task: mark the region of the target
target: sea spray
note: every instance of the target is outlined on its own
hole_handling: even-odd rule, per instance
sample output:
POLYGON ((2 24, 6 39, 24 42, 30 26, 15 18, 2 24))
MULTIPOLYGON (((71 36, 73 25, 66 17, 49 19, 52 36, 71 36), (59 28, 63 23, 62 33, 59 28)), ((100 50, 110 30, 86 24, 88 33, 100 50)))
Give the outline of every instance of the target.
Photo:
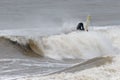
POLYGON ((117 30, 107 29, 103 30, 99 29, 100 30, 95 30, 87 32, 81 31, 74 31, 66 34, 64 33, 58 35, 44 36, 29 36, 31 37, 23 36, 3 36, 8 39, 9 39, 14 42, 16 42, 20 45, 24 45, 25 48, 26 44, 28 48, 32 50, 35 54, 38 54, 42 56, 51 58, 56 59, 60 59, 69 58, 74 59, 78 58, 83 59, 89 59, 95 57, 107 55, 115 54, 120 51, 116 48, 116 46, 120 47, 120 45, 116 43, 120 43, 119 42, 118 40, 120 39, 119 35, 116 35, 119 33, 119 29, 117 30), (115 34, 112 34, 113 33, 115 34))
MULTIPOLYGON (((43 54, 44 52, 44 56, 56 59, 71 58, 78 58, 87 59, 99 56, 107 55, 108 54, 112 54, 114 53, 114 49, 111 42, 104 36, 96 32, 80 32, 76 31, 78 32, 74 32, 67 34, 56 35, 47 37, 32 39, 32 44, 34 44, 38 47, 36 48, 33 47, 35 46, 30 46, 33 51, 36 51, 35 49, 37 49, 37 53, 41 55, 41 49, 43 54), (40 49, 40 53, 39 51, 40 49)), ((30 43, 31 45, 31 42, 30 43)))

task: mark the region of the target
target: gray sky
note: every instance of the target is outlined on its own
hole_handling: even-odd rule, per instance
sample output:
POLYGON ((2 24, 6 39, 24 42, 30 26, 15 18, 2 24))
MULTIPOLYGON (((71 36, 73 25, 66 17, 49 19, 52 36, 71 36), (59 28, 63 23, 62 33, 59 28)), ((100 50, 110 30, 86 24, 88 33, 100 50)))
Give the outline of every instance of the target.
POLYGON ((90 14, 92 17, 92 25, 116 25, 120 24, 120 10, 119 12, 120 4, 120 0, 0 0, 0 29, 13 29, 22 28, 26 28, 51 27, 58 27, 62 26, 63 23, 68 21, 69 23, 69 20, 74 20, 76 19, 84 21, 86 20, 86 16, 90 14))

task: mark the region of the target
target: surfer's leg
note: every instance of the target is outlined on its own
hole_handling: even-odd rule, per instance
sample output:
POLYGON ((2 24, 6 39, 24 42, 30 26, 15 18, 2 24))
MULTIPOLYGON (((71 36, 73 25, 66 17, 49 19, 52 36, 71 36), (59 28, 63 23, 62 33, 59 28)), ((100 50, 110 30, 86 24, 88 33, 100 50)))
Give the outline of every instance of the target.
POLYGON ((80 30, 81 29, 80 24, 80 22, 77 27, 77 30, 80 30))
POLYGON ((85 30, 84 27, 83 23, 81 26, 82 29, 80 30, 85 30))

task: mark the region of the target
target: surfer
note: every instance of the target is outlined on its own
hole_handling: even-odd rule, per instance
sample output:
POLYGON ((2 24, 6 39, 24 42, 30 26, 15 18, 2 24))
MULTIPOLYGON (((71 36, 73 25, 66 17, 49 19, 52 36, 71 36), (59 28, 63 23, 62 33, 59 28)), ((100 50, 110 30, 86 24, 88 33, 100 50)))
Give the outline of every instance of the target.
POLYGON ((77 27, 77 30, 85 31, 83 23, 79 23, 77 27))

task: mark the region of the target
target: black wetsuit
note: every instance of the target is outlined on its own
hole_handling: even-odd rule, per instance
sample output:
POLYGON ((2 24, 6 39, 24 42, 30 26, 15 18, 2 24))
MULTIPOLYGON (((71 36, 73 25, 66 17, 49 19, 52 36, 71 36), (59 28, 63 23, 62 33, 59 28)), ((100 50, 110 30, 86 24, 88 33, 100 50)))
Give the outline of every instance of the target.
POLYGON ((84 31, 85 30, 84 27, 83 23, 79 23, 77 27, 77 30, 81 30, 84 31))

